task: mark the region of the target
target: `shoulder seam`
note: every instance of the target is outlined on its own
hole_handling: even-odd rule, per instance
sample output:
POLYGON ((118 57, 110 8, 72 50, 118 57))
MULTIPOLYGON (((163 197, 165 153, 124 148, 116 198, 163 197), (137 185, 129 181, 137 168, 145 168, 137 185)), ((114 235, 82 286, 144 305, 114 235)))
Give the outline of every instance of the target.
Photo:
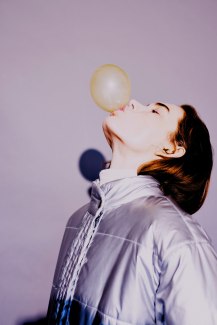
MULTIPOLYGON (((177 212, 181 218, 189 232, 194 239, 195 239, 195 235, 194 234, 187 223, 185 219, 185 215, 180 210, 173 202, 172 200, 171 200, 167 197, 165 197, 168 202, 171 203, 171 204, 177 212)), ((190 218, 190 216, 187 217, 190 218)))
POLYGON ((171 256, 172 255, 177 252, 177 250, 181 249, 185 247, 194 246, 198 246, 205 245, 210 246, 211 249, 213 249, 211 245, 207 240, 196 241, 190 240, 192 241, 186 241, 188 242, 178 244, 176 245, 168 251, 168 252, 164 257, 162 261, 162 265, 165 262, 169 255, 171 256))

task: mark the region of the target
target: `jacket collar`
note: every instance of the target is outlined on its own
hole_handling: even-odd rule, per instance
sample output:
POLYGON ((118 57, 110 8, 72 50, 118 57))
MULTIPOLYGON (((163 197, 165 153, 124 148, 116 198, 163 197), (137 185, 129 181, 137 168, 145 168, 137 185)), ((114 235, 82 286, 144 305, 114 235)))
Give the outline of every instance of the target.
POLYGON ((144 175, 136 175, 138 176, 133 176, 119 179, 105 183, 100 186, 100 182, 99 179, 95 180, 92 184, 91 199, 88 211, 94 215, 100 207, 104 210, 108 210, 129 202, 141 197, 144 197, 153 195, 158 196, 164 195, 160 189, 159 182, 155 180, 152 176, 144 175))

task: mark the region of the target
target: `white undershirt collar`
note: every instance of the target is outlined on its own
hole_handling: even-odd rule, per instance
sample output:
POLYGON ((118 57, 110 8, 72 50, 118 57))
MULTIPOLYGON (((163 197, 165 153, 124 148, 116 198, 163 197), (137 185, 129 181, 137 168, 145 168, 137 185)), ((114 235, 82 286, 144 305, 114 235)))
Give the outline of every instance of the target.
POLYGON ((100 186, 105 183, 119 179, 129 177, 137 176, 137 170, 135 169, 115 169, 111 168, 113 169, 104 169, 100 171, 99 176, 99 184, 100 186))

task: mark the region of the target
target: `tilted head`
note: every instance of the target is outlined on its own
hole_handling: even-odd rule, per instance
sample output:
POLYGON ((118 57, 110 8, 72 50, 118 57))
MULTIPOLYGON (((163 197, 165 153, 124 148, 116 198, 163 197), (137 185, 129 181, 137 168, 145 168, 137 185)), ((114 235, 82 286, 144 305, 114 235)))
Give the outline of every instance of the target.
POLYGON ((112 149, 121 147, 121 152, 124 152, 124 158, 122 162, 129 160, 133 162, 137 169, 138 175, 148 174, 152 176, 159 181, 164 194, 169 196, 185 211, 191 214, 195 213, 202 205, 206 197, 208 189, 213 162, 212 155, 212 149, 208 129, 198 115, 195 109, 189 105, 183 105, 179 106, 165 103, 156 103, 148 105, 143 105, 133 99, 124 109, 115 112, 106 119, 103 125, 103 129, 108 142, 112 149))

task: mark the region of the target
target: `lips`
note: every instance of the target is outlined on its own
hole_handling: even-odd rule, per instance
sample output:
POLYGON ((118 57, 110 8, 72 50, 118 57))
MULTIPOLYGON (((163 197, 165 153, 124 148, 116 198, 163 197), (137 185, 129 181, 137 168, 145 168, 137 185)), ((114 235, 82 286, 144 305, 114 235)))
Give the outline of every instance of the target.
POLYGON ((115 115, 115 111, 112 112, 108 115, 113 116, 115 115))
POLYGON ((126 108, 126 106, 120 108, 116 110, 115 110, 110 113, 110 116, 115 116, 117 112, 124 112, 126 108))
POLYGON ((122 107, 117 110, 125 111, 126 106, 122 107))

